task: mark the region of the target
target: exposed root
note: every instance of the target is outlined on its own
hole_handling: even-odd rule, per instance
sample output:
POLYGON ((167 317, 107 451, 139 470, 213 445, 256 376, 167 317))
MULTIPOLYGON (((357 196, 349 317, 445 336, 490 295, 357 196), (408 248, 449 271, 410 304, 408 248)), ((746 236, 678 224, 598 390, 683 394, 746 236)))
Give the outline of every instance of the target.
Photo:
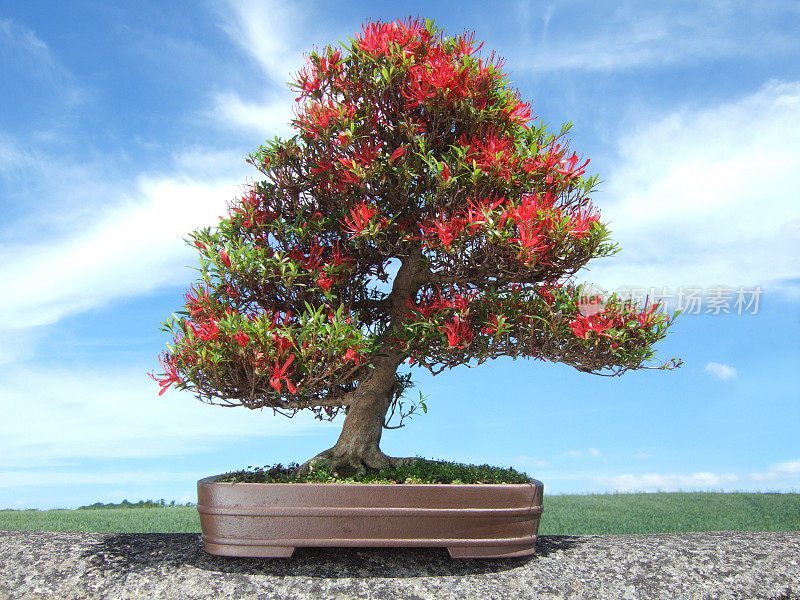
POLYGON ((320 468, 326 468, 334 475, 342 477, 356 477, 365 475, 369 471, 374 471, 391 467, 399 467, 418 460, 417 458, 397 458, 388 456, 378 449, 371 450, 362 454, 344 453, 334 447, 318 454, 298 467, 301 474, 308 474, 320 468))

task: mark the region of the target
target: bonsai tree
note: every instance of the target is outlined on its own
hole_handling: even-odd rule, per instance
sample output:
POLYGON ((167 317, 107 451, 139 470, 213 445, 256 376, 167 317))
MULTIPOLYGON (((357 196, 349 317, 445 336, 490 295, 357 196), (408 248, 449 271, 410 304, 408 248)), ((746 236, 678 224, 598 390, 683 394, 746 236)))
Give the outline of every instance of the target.
MULTIPOLYGON (((292 85, 298 92, 293 138, 268 142, 247 159, 264 177, 248 185, 216 227, 193 231, 187 241, 199 250, 200 278, 187 294, 185 310, 164 322, 174 339, 161 359, 163 373, 156 378, 164 391, 171 385, 192 391, 202 401, 229 407, 270 408, 289 417, 306 408, 322 420, 346 413, 339 441, 301 466, 306 471, 322 464, 339 473, 384 468, 409 459, 390 458, 380 450, 381 433, 395 414, 402 419, 426 405, 402 402, 412 384, 409 373, 397 373, 403 363, 425 367, 434 374, 459 365, 475 366, 500 355, 566 363, 584 372, 613 375, 644 367, 672 319, 652 305, 640 307, 612 296, 604 305, 580 302, 581 289, 570 284, 574 275, 593 258, 611 255, 617 250, 589 198, 598 178, 585 176, 587 162, 569 148, 567 124, 556 134, 531 120, 531 108, 510 85, 497 55, 483 56, 472 34, 448 37, 431 22, 409 21, 367 23, 348 45, 311 52, 292 85)), ((675 368, 675 360, 652 368, 675 368)))

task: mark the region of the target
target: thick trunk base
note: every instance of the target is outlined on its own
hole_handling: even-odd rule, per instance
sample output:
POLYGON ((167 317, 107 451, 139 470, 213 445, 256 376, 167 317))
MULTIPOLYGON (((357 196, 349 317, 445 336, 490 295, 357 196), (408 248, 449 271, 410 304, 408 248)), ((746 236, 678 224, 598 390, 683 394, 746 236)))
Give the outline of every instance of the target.
POLYGON ((300 473, 307 474, 324 467, 335 476, 346 477, 362 476, 369 471, 375 471, 392 467, 399 467, 418 460, 414 458, 401 458, 391 457, 382 452, 377 445, 358 451, 349 451, 342 449, 337 445, 320 453, 307 461, 300 466, 300 473))

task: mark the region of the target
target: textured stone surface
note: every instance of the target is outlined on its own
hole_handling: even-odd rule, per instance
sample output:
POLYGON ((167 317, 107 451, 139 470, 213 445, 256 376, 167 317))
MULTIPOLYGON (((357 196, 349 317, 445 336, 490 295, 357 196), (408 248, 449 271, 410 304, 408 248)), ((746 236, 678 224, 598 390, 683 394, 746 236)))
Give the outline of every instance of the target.
POLYGON ((800 533, 698 533, 615 536, 542 536, 535 556, 516 559, 459 561, 451 559, 445 549, 298 549, 292 559, 248 559, 216 557, 205 553, 198 534, 95 534, 62 532, 0 531, 0 599, 38 598, 189 599, 221 598, 244 599, 384 599, 443 600, 466 598, 483 600, 581 598, 597 600, 658 599, 774 599, 791 587, 790 599, 800 599, 800 533))

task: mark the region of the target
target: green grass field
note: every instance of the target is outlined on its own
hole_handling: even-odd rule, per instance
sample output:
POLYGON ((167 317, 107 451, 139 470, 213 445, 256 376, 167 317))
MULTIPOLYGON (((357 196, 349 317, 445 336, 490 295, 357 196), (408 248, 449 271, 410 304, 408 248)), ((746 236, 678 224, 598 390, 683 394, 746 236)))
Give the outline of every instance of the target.
MULTIPOLYGON (((704 531, 800 531, 800 493, 769 494, 765 493, 657 493, 653 494, 625 494, 545 496, 545 507, 540 526, 541 535, 629 534, 704 531)), ((48 530, 93 532, 154 533, 200 532, 199 518, 194 506, 145 508, 88 508, 76 510, 0 510, 0 529, 48 530)))

